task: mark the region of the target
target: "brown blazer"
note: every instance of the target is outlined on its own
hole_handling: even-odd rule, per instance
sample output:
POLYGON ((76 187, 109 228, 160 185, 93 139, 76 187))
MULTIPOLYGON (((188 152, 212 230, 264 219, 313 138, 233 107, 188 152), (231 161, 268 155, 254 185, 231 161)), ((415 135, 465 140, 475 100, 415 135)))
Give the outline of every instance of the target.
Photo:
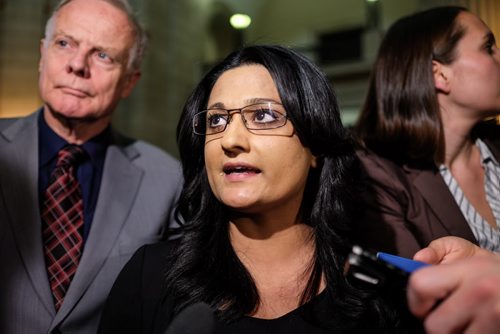
MULTIPOLYGON (((434 239, 445 236, 459 236, 477 244, 473 233, 441 176, 437 167, 426 169, 414 168, 404 164, 400 165, 382 157, 369 150, 361 149, 357 151, 364 173, 363 181, 365 188, 360 198, 363 211, 362 219, 356 223, 356 242, 375 251, 384 251, 407 257, 412 257, 416 251, 426 246, 434 239)), ((478 131, 478 135, 488 146, 497 160, 500 161, 500 126, 495 125, 478 131)))

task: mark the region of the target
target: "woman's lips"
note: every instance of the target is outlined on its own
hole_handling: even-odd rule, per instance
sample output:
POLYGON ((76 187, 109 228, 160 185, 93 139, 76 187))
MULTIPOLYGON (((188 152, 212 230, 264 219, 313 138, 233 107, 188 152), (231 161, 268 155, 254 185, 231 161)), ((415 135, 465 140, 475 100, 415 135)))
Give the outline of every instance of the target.
POLYGON ((225 164, 223 167, 223 173, 228 179, 233 181, 240 180, 260 174, 261 170, 251 165, 247 164, 238 164, 233 163, 229 164, 225 164))

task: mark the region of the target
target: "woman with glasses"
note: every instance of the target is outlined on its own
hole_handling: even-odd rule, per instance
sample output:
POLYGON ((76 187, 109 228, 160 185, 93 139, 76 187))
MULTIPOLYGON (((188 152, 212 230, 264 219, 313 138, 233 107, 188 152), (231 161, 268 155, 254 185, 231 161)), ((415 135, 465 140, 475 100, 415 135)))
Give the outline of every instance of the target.
POLYGON ((494 117, 500 115, 500 55, 493 33, 477 16, 460 7, 437 7, 399 20, 388 30, 381 45, 374 67, 367 98, 355 130, 362 147, 358 154, 369 177, 367 182, 371 188, 366 197, 367 218, 361 220, 359 236, 365 238, 365 244, 375 248, 409 257, 433 240, 445 236, 459 236, 491 251, 500 252, 500 129, 494 117))
POLYGON ((325 76, 306 58, 290 50, 276 46, 252 46, 231 54, 204 77, 186 103, 177 130, 177 137, 185 181, 178 209, 185 222, 180 239, 165 243, 142 247, 123 270, 110 295, 103 317, 101 333, 163 333, 173 318, 189 327, 204 317, 197 312, 178 314, 199 302, 207 303, 215 313, 217 333, 391 333, 403 326, 392 311, 373 294, 352 287, 344 277, 346 257, 350 249, 349 239, 354 181, 357 169, 355 154, 340 120, 336 99, 325 76))

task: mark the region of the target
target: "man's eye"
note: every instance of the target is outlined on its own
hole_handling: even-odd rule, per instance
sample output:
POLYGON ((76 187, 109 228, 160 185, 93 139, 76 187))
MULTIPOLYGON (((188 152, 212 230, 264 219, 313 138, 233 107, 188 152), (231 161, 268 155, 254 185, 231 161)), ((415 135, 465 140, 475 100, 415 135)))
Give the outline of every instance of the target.
POLYGON ((57 39, 56 44, 61 47, 64 47, 68 46, 69 43, 65 40, 58 40, 57 39))
POLYGON ((102 60, 110 60, 110 58, 108 54, 104 52, 100 51, 97 52, 97 57, 102 60))

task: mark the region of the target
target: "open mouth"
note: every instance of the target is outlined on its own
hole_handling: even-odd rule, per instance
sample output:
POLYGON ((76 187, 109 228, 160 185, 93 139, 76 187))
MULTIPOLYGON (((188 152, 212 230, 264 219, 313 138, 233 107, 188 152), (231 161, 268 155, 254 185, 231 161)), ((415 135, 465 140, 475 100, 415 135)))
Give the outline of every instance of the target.
POLYGON ((261 173, 261 170, 254 168, 243 166, 232 166, 230 167, 225 167, 224 166, 223 171, 226 175, 233 174, 256 174, 261 173))

